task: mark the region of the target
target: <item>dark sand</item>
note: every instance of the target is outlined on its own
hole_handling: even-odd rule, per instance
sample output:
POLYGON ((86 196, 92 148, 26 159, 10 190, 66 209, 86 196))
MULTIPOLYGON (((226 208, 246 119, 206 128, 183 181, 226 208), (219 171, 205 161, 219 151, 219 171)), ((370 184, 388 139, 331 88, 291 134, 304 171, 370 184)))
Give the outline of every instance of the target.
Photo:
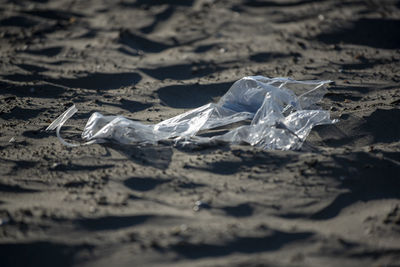
POLYGON ((0 218, 0 266, 343 266, 400 266, 400 1, 385 1, 286 0, 282 1, 241 0, 111 1, 104 0, 60 1, 0 1, 0 218), (68 148, 59 143, 54 133, 43 132, 47 125, 74 102, 80 111, 68 122, 62 134, 69 140, 80 141, 80 132, 91 113, 121 114, 132 119, 154 123, 215 100, 226 92, 234 81, 248 75, 281 76, 297 79, 329 79, 334 81, 322 103, 340 122, 335 125, 315 127, 301 152, 264 151, 248 146, 223 146, 190 150, 163 145, 143 147, 110 144, 68 148))

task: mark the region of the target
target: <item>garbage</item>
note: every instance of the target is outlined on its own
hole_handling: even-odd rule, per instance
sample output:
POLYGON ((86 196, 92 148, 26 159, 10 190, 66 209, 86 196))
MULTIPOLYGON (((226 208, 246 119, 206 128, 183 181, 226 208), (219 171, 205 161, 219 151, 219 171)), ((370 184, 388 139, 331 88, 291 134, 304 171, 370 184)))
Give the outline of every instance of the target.
POLYGON ((65 146, 76 146, 111 141, 126 144, 155 144, 160 141, 167 140, 174 140, 176 144, 193 144, 197 145, 206 144, 229 143, 236 144, 245 143, 265 149, 292 150, 300 148, 314 126, 324 124, 331 124, 337 121, 330 119, 329 111, 320 109, 316 105, 322 98, 327 91, 325 87, 330 81, 298 81, 287 78, 269 78, 261 76, 249 76, 236 81, 225 95, 216 103, 210 103, 153 125, 130 120, 122 116, 104 116, 97 112, 93 113, 89 119, 82 133, 82 138, 88 142, 81 144, 72 144, 65 141, 60 135, 60 129, 67 120, 77 112, 75 105, 71 107, 53 122, 46 130, 52 130, 56 129, 58 138, 65 146), (226 133, 210 137, 198 135, 212 129, 231 126, 239 122, 248 122, 250 123, 228 130, 226 133))

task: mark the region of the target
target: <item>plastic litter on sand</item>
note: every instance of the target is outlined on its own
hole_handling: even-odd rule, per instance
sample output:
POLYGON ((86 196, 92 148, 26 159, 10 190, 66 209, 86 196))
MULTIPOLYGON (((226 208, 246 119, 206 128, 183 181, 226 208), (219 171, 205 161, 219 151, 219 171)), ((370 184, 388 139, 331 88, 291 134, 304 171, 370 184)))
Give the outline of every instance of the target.
POLYGON ((327 91, 325 87, 331 81, 298 81, 287 78, 269 78, 261 76, 249 76, 236 81, 225 95, 216 103, 210 103, 189 111, 156 124, 144 124, 140 122, 130 120, 122 116, 104 116, 97 112, 92 114, 83 130, 82 137, 86 142, 82 144, 73 144, 65 141, 60 135, 60 130, 64 123, 78 111, 74 105, 57 118, 46 130, 56 130, 58 138, 65 146, 75 146, 112 141, 124 144, 155 144, 160 141, 172 140, 177 144, 186 145, 191 144, 195 145, 225 143, 238 144, 245 143, 265 149, 290 150, 299 149, 314 126, 318 125, 335 123, 336 119, 331 121, 329 111, 320 109, 317 105, 327 91), (207 137, 200 134, 212 129, 232 126, 223 134, 207 137), (247 124, 234 127, 239 121, 247 124))

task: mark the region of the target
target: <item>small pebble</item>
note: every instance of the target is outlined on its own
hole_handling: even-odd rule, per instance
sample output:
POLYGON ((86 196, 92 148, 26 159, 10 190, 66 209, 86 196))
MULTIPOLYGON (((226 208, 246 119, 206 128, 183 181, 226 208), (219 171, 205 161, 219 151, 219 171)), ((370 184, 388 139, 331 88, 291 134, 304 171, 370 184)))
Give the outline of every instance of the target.
POLYGON ((186 224, 181 224, 183 225, 179 225, 181 226, 179 227, 181 232, 185 232, 188 228, 186 224))
POLYGON ((0 218, 0 226, 4 225, 9 223, 10 220, 7 218, 0 218))
POLYGON ((199 200, 197 202, 196 200, 194 207, 193 206, 193 211, 197 212, 201 210, 202 208, 204 209, 208 209, 211 207, 206 203, 203 202, 199 200))

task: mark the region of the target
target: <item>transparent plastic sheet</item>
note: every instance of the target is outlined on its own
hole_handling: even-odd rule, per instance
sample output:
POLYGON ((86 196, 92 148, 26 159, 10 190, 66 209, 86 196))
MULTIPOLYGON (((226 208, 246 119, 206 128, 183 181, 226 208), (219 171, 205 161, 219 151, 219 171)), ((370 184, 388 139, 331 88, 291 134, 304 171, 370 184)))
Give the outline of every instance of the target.
MULTIPOLYGON (((167 140, 173 140, 178 144, 184 145, 189 144, 200 145, 205 144, 228 143, 236 144, 245 143, 265 149, 275 149, 282 150, 299 149, 313 127, 317 125, 335 123, 335 119, 331 121, 329 111, 319 109, 316 105, 322 98, 326 91, 325 85, 331 81, 297 81, 287 78, 269 78, 261 76, 249 76, 241 79, 234 83, 226 94, 216 103, 211 103, 197 108, 158 123, 152 125, 130 120, 122 116, 105 116, 96 112, 91 115, 83 131, 82 137, 87 143, 113 141, 124 144, 155 144, 160 141, 167 140), (210 137, 201 137, 198 133, 244 121, 252 120, 249 125, 243 125, 229 130, 223 134, 210 137)), ((50 125, 47 130, 57 129, 57 136, 64 145, 71 146, 79 145, 66 142, 60 135, 60 130, 63 125, 77 110, 73 105, 50 125)))

